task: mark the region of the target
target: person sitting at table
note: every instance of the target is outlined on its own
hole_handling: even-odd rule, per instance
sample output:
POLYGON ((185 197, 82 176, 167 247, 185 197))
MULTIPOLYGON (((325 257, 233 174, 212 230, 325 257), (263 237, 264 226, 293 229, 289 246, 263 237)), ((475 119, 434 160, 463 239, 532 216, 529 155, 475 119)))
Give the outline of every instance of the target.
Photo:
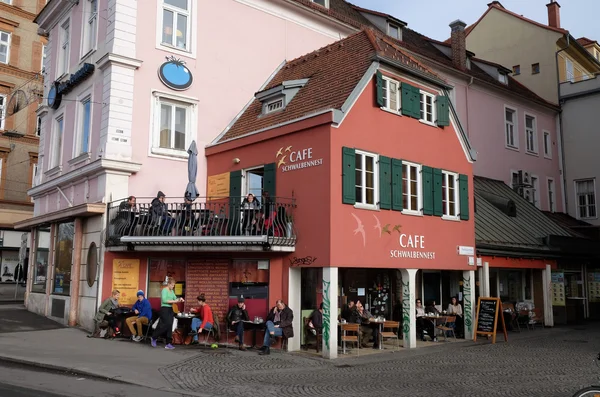
POLYGON ((312 312, 309 318, 308 326, 310 331, 313 335, 317 335, 317 333, 321 332, 323 327, 323 303, 321 302, 318 309, 312 312))
POLYGON ((420 335, 421 340, 425 342, 425 334, 429 335, 432 341, 436 342, 438 340, 435 336, 435 327, 434 323, 430 320, 424 317, 425 315, 425 310, 424 310, 420 299, 416 299, 416 319, 417 331, 420 335))
POLYGON ((275 337, 282 337, 288 339, 294 337, 293 328, 293 311, 281 300, 277 300, 276 306, 271 309, 267 317, 266 325, 266 329, 263 345, 260 349, 259 355, 270 355, 270 346, 274 341, 275 337))
POLYGON ((184 197, 184 202, 181 206, 182 211, 178 218, 178 227, 177 233, 184 235, 189 235, 196 229, 198 221, 195 216, 193 205, 193 201, 188 197, 184 197))
MULTIPOLYGON (((103 301, 94 319, 95 325, 94 331, 87 337, 97 337, 99 333, 100 324, 106 320, 110 328, 112 328, 117 334, 118 330, 115 323, 116 317, 111 311, 119 307, 119 303, 120 291, 115 289, 112 292, 110 297, 103 301)), ((109 336, 115 336, 114 334, 109 336)))
POLYGON ((213 314, 210 306, 206 303, 206 299, 204 294, 200 294, 197 298, 199 308, 189 310, 193 313, 199 314, 199 318, 195 316, 192 320, 192 326, 191 324, 192 331, 189 335, 193 335, 193 339, 192 344, 199 344, 198 335, 202 333, 203 329, 209 329, 213 328, 214 322, 213 314))
POLYGON ((425 310, 426 313, 429 313, 437 315, 441 314, 436 305, 436 301, 434 300, 427 302, 427 304, 425 310))
POLYGON ((342 309, 340 317, 348 322, 351 322, 353 314, 355 304, 354 301, 350 300, 342 309))
POLYGON ((257 223, 257 219, 258 211, 260 208, 260 202, 251 193, 242 201, 243 218, 243 222, 242 227, 244 234, 249 235, 256 233, 257 223))
POLYGON ((148 325, 152 316, 152 311, 150 303, 145 297, 144 291, 140 290, 137 293, 137 300, 133 306, 132 309, 136 316, 128 317, 126 320, 126 324, 131 332, 131 339, 136 342, 140 342, 142 338, 143 332, 143 325, 148 325), (135 328, 137 324, 137 333, 135 328))
POLYGON ((159 191, 156 198, 153 199, 151 203, 151 215, 155 222, 160 222, 160 233, 164 235, 170 235, 175 221, 168 212, 168 208, 165 202, 165 194, 161 191, 159 191))
POLYGON ((236 333, 235 341, 239 344, 239 350, 245 351, 246 349, 244 346, 244 321, 249 321, 249 316, 247 310, 246 312, 245 300, 243 297, 239 297, 236 305, 231 308, 227 316, 227 319, 230 329, 234 329, 236 333))
POLYGON ((353 323, 360 324, 361 334, 361 347, 368 347, 367 342, 373 337, 373 348, 375 349, 379 348, 378 341, 378 327, 373 327, 370 323, 375 317, 367 310, 363 306, 359 299, 355 304, 354 314, 351 322, 353 323))
POLYGON ((458 334, 457 337, 462 337, 464 328, 464 324, 462 307, 458 301, 456 296, 451 296, 451 302, 448 306, 447 311, 448 315, 457 316, 454 324, 456 333, 458 334))

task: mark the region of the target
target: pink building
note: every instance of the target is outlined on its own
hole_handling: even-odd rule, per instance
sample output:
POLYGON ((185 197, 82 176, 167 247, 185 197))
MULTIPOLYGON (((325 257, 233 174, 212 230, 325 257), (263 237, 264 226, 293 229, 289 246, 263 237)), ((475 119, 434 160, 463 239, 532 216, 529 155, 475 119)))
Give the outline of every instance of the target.
POLYGON ((105 247, 103 243, 109 224, 106 218, 106 203, 133 195, 146 204, 159 190, 181 203, 187 183, 187 150, 193 140, 197 142, 199 163, 197 179, 200 196, 206 195, 204 146, 216 138, 260 86, 284 62, 340 39, 355 31, 364 18, 344 2, 329 5, 329 0, 221 0, 217 2, 200 2, 188 0, 84 0, 80 1, 50 0, 35 20, 49 39, 45 68, 47 77, 44 96, 49 100, 37 111, 42 120, 38 178, 30 193, 35 201, 34 217, 17 225, 19 229, 32 231, 31 267, 26 303, 29 310, 49 316, 59 321, 91 328, 97 305, 98 291, 103 289, 102 280, 105 247))

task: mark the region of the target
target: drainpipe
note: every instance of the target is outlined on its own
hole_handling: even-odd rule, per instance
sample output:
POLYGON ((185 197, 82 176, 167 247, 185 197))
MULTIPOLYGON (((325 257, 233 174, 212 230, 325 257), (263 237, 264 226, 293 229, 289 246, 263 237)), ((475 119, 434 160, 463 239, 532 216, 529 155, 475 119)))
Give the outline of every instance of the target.
POLYGON ((470 132, 469 113, 469 88, 474 82, 474 78, 472 75, 470 78, 470 82, 467 84, 466 89, 466 121, 467 135, 470 139, 470 132))
POLYGON ((74 222, 75 233, 74 237, 73 258, 73 264, 71 276, 71 300, 70 304, 68 326, 76 326, 77 322, 79 303, 79 293, 80 277, 81 259, 83 234, 82 225, 82 218, 77 217, 74 222))
POLYGON ((559 112, 559 123, 558 129, 560 149, 559 152, 560 159, 559 160, 559 165, 561 168, 562 195, 564 206, 563 211, 568 214, 568 196, 566 192, 567 181, 566 178, 566 170, 564 158, 565 156, 564 149, 563 126, 562 112, 561 99, 561 93, 559 73, 558 54, 563 51, 569 48, 571 44, 570 39, 570 35, 571 34, 567 33, 566 38, 567 43, 565 47, 562 48, 555 52, 555 63, 557 79, 557 83, 558 103, 560 107, 559 112))

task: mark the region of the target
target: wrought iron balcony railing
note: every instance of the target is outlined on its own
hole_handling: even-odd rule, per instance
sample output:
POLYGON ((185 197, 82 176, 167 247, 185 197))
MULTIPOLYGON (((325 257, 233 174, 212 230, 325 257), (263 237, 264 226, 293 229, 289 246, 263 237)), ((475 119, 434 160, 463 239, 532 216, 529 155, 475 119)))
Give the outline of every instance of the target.
POLYGON ((241 246, 256 245, 268 249, 275 246, 294 247, 296 240, 293 218, 295 204, 294 199, 274 197, 259 201, 248 202, 245 197, 197 198, 193 203, 182 203, 183 200, 166 198, 163 203, 153 202, 152 198, 137 198, 133 206, 125 199, 109 203, 107 210, 107 227, 106 246, 133 245, 214 245, 223 246, 232 245, 241 246))

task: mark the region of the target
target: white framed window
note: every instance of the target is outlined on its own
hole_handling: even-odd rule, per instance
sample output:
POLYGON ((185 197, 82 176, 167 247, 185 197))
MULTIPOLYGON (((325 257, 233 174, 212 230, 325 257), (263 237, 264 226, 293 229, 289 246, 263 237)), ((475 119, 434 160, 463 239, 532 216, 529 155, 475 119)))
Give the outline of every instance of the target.
POLYGON ((92 109, 92 103, 91 96, 89 95, 80 101, 79 106, 80 114, 79 119, 80 127, 77 138, 75 156, 78 156, 90 152, 91 127, 92 109))
POLYGON ((532 175, 531 178, 531 183, 532 187, 530 188, 529 189, 529 197, 528 199, 535 207, 540 208, 539 193, 539 180, 537 176, 532 175))
POLYGON ((505 106, 505 143, 506 147, 514 149, 518 149, 518 138, 517 115, 517 111, 514 109, 505 106))
POLYGON ((7 102, 7 96, 2 94, 0 94, 0 130, 4 130, 5 124, 5 118, 7 102))
POLYGON ((161 0, 162 5, 161 44, 166 46, 173 47, 186 52, 190 52, 191 36, 191 2, 188 0, 161 0))
POLYGON ((396 39, 401 40, 401 31, 399 27, 395 25, 391 24, 388 24, 388 35, 396 39))
POLYGON ((549 207, 549 211, 554 212, 556 211, 556 200, 555 187, 555 183, 553 178, 547 178, 548 203, 549 207))
MULTIPOLYGON (((38 163, 34 163, 32 169, 32 174, 31 187, 35 187, 37 185, 36 180, 37 182, 38 168, 38 163)), ((33 199, 32 200, 33 202, 33 199)))
POLYGON ((62 147, 63 143, 64 123, 64 117, 65 116, 61 115, 55 119, 54 130, 52 140, 52 149, 50 165, 49 169, 52 169, 61 165, 62 163, 62 147))
POLYGON ((429 124, 434 125, 435 117, 435 108, 434 106, 435 96, 427 92, 421 91, 420 94, 420 120, 425 123, 429 124))
POLYGON ((68 19, 61 25, 60 32, 60 43, 58 61, 58 69, 57 77, 63 76, 68 73, 69 69, 70 43, 70 22, 68 19))
POLYGON ((525 115, 525 121, 526 143, 526 149, 528 153, 537 154, 537 134, 536 117, 526 114, 525 115))
POLYGON ((403 213, 420 215, 422 206, 421 171, 421 165, 407 162, 403 162, 402 169, 403 191, 402 189, 403 199, 403 213))
POLYGON ((498 78, 499 82, 504 83, 502 84, 507 84, 508 82, 507 75, 503 74, 504 73, 499 73, 498 78))
POLYGON ((370 209, 376 209, 378 205, 378 155, 358 150, 355 151, 355 161, 356 165, 355 172, 355 187, 356 207, 360 207, 370 209))
POLYGON ((82 57, 84 57, 89 53, 96 48, 98 24, 98 0, 86 0, 85 6, 85 11, 83 14, 83 19, 84 25, 82 43, 82 57))
POLYGON ((573 82, 574 82, 574 67, 573 63, 570 59, 566 58, 565 57, 566 71, 566 81, 573 82))
POLYGON ((442 171, 442 193, 443 215, 444 218, 454 219, 458 219, 459 211, 459 190, 458 183, 459 185, 458 174, 445 171, 442 171))
POLYGON ((551 136, 549 131, 543 131, 543 145, 544 157, 550 159, 552 158, 552 143, 551 136))
POLYGON ((0 63, 8 64, 10 59, 10 51, 11 33, 3 31, 0 31, 0 63))
POLYGON ((400 105, 400 83, 397 81, 389 78, 383 75, 383 91, 384 109, 395 113, 399 113, 400 105))
POLYGON ((179 96, 169 94, 154 92, 153 123, 151 145, 151 153, 173 157, 187 158, 187 150, 193 138, 196 124, 197 112, 197 101, 179 96))
POLYGON ((329 8, 329 0, 311 0, 313 3, 318 4, 324 7, 329 8))
POLYGON ((279 98, 270 101, 265 104, 265 112, 266 114, 274 112, 279 110, 283 108, 284 104, 284 98, 279 98))
POLYGON ((47 56, 47 50, 48 46, 46 45, 42 45, 42 57, 41 62, 40 69, 42 73, 45 71, 45 64, 47 56))
POLYGON ((35 135, 38 137, 42 136, 41 135, 42 119, 40 116, 37 116, 36 119, 36 128, 35 135))
POLYGON ((595 218, 597 217, 595 197, 595 179, 588 179, 582 180, 575 181, 575 187, 577 210, 577 214, 578 218, 583 219, 595 218))

